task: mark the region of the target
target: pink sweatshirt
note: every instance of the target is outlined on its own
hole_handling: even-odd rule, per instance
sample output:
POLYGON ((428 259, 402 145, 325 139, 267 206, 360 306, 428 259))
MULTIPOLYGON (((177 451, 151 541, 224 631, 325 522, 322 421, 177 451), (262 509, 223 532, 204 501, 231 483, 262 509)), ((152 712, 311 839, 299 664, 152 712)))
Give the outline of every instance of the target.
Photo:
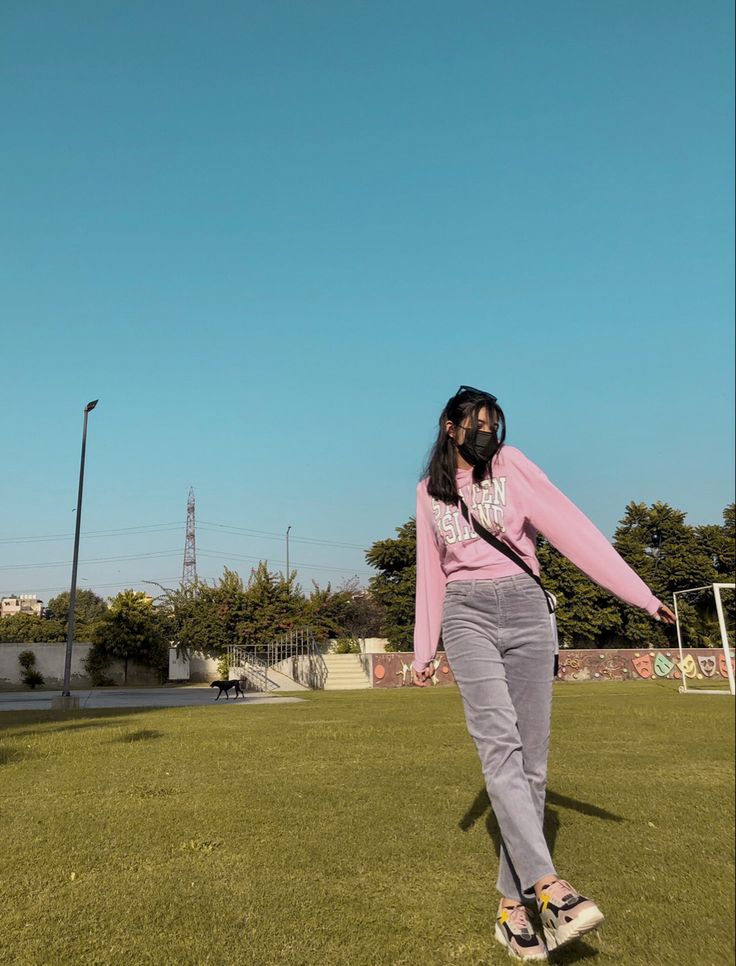
MULTIPOLYGON (((539 575, 539 566, 536 556, 536 535, 539 530, 553 546, 592 580, 625 602, 656 615, 660 602, 596 527, 548 478, 544 472, 515 447, 504 445, 493 459, 493 479, 473 484, 471 470, 457 471, 457 484, 473 514, 484 527, 506 543, 539 575)), ((434 659, 439 640, 446 582, 456 580, 493 579, 523 572, 520 567, 477 535, 465 521, 460 508, 434 500, 427 492, 427 480, 417 486, 417 571, 413 666, 421 672, 434 659)))

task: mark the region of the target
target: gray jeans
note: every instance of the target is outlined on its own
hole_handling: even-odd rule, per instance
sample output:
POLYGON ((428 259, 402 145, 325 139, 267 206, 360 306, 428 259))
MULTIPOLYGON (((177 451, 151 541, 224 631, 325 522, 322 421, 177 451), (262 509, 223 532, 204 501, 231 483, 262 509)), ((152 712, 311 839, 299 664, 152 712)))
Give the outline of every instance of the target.
POLYGON ((506 897, 528 902, 533 895, 533 884, 545 875, 556 872, 543 833, 543 822, 555 644, 545 598, 540 586, 526 573, 492 580, 452 581, 447 584, 442 625, 442 635, 447 658, 462 697, 468 730, 476 745, 490 801, 500 828, 502 839, 497 889, 506 897))

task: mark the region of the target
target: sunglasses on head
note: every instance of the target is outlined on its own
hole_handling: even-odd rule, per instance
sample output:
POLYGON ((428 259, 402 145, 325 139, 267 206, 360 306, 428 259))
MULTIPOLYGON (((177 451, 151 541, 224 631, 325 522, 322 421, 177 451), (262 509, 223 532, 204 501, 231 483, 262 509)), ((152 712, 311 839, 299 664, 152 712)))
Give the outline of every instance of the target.
POLYGON ((497 401, 497 397, 485 391, 481 390, 465 385, 461 385, 454 396, 456 397, 465 392, 475 394, 485 398, 494 403, 497 401))

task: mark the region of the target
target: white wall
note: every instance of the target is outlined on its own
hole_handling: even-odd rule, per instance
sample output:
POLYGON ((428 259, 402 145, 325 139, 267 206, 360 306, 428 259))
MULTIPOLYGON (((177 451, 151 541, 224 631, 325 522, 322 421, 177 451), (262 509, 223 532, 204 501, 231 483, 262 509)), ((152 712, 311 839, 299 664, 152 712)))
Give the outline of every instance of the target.
POLYGON ((177 652, 177 648, 171 647, 169 650, 169 666, 168 677, 170 681, 188 681, 190 678, 190 659, 177 652))
MULTIPOLYGON (((365 653, 385 653, 388 642, 387 639, 373 638, 363 638, 365 653)), ((330 639, 322 649, 324 653, 334 653, 335 639, 330 639)))
MULTIPOLYGON (((61 687, 63 682, 66 645, 58 643, 0 643, 0 687, 15 687, 22 686, 21 676, 22 670, 17 657, 24 651, 31 650, 36 656, 36 669, 45 677, 45 686, 61 687)), ((72 653, 71 678, 72 685, 82 681, 89 683, 83 665, 92 645, 88 643, 74 643, 72 653)))
POLYGON ((373 638, 366 638, 364 641, 366 653, 386 653, 386 645, 389 643, 387 639, 373 638))
POLYGON ((218 659, 206 656, 202 651, 193 651, 190 656, 190 675, 189 680, 193 683, 208 683, 221 678, 218 672, 218 659))
MULTIPOLYGON (((45 678, 42 689, 59 690, 63 685, 64 666, 66 647, 65 643, 0 643, 0 690, 26 688, 21 679, 21 668, 17 658, 24 650, 32 650, 36 656, 36 668, 45 678)), ((186 671, 186 662, 170 662, 169 679, 194 683, 208 683, 219 678, 217 658, 206 656, 202 651, 193 651, 190 656, 188 675, 186 671)), ((92 646, 90 643, 75 642, 72 653, 71 688, 89 688, 93 686, 84 670, 84 662, 92 646)), ((161 684, 160 679, 156 671, 131 661, 128 665, 128 685, 132 687, 161 684)), ((115 660, 105 672, 118 685, 124 684, 124 666, 122 661, 115 660)), ((387 642, 383 639, 371 638, 365 640, 365 653, 383 653, 387 642)), ((335 646, 332 640, 324 651, 330 653, 335 646)))
MULTIPOLYGON (((36 668, 45 678, 42 690, 60 690, 63 685, 64 668, 66 649, 65 643, 49 643, 0 643, 0 689, 7 690, 27 689, 21 678, 22 669, 18 660, 20 653, 30 649, 36 656, 36 668)), ((71 688, 89 688, 93 686, 84 669, 84 662, 92 646, 90 643, 75 642, 73 646, 70 684, 71 688)), ((127 682, 130 687, 160 684, 160 677, 155 670, 129 660, 127 682)), ((124 682, 124 663, 115 659, 104 673, 121 686, 124 682)))

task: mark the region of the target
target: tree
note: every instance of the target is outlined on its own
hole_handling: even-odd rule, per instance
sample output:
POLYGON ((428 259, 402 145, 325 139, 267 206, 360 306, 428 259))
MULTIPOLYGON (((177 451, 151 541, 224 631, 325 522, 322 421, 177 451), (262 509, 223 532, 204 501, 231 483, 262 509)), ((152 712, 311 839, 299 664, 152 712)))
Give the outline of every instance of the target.
POLYGON ((306 597, 291 575, 288 581, 279 573, 269 572, 266 562, 261 562, 251 573, 246 586, 237 572, 226 568, 221 578, 212 584, 201 582, 192 587, 162 588, 158 609, 165 618, 168 639, 187 651, 196 649, 219 654, 228 646, 250 643, 264 645, 292 629, 309 627, 318 640, 345 635, 362 636, 378 633, 383 613, 381 606, 367 591, 357 589, 355 582, 349 581, 339 588, 321 587, 315 581, 310 596, 306 597))
POLYGON ((310 627, 317 641, 339 637, 345 633, 346 617, 351 599, 351 591, 346 588, 333 590, 329 582, 325 588, 320 587, 317 582, 313 580, 313 589, 309 597, 304 601, 303 618, 306 625, 310 627))
MULTIPOLYGON (((703 525, 695 528, 697 542, 703 554, 707 555, 713 564, 715 574, 714 581, 722 583, 736 583, 736 505, 730 504, 723 509, 723 523, 719 525, 703 525)), ((704 625, 702 630, 703 638, 712 639, 710 646, 721 646, 720 628, 713 596, 707 593, 701 603, 700 610, 704 625)), ((732 633, 736 620, 736 595, 732 592, 721 593, 727 627, 732 633)))
POLYGON ((379 636, 386 617, 385 609, 378 601, 370 590, 358 589, 355 583, 351 582, 345 588, 350 594, 343 616, 343 631, 351 638, 366 638, 379 636))
MULTIPOLYGON (((104 599, 100 597, 91 590, 87 589, 77 589, 75 600, 75 624, 90 624, 97 620, 106 616, 108 610, 108 606, 104 599)), ((70 601, 70 594, 67 590, 48 601, 47 609, 50 616, 57 619, 66 624, 68 620, 70 601)))
POLYGON ((295 584, 293 574, 287 580, 279 573, 270 573, 265 562, 261 561, 251 572, 245 595, 246 604, 243 618, 237 627, 241 640, 256 643, 267 643, 287 631, 304 626, 308 623, 305 599, 300 587, 295 584))
POLYGON ((63 642, 66 638, 66 630, 60 621, 44 618, 36 615, 20 613, 15 615, 7 616, 0 619, 0 642, 18 643, 63 642))
POLYGON ((397 537, 375 542, 365 555, 367 562, 378 570, 379 574, 371 578, 369 584, 372 596, 384 610, 385 616, 381 630, 389 642, 389 649, 396 651, 410 650, 413 645, 413 631, 415 611, 416 567, 416 522, 412 517, 407 523, 396 529, 397 537))
POLYGON ((107 616, 96 624, 93 634, 93 648, 108 657, 122 659, 124 664, 124 682, 127 682, 128 664, 131 659, 151 667, 161 669, 166 668, 168 657, 168 645, 163 621, 154 608, 152 599, 145 593, 133 590, 124 590, 112 599, 107 616))
POLYGON ((191 613, 193 619, 188 630, 187 637, 192 638, 195 631, 198 638, 195 646, 210 651, 221 651, 230 645, 243 643, 243 639, 239 628, 246 616, 247 610, 245 590, 242 578, 234 571, 225 568, 222 577, 212 585, 201 583, 197 585, 194 606, 191 613))
POLYGON ((558 608, 556 615, 560 646, 565 648, 582 647, 599 647, 615 641, 615 637, 621 633, 623 625, 620 602, 588 578, 541 536, 538 540, 537 554, 540 565, 540 572, 544 587, 556 596, 558 608))
POLYGON ((207 635, 201 621, 209 615, 198 604, 199 582, 192 585, 180 585, 177 589, 166 588, 159 584, 162 592, 158 599, 157 611, 160 617, 169 644, 177 647, 188 657, 192 650, 207 648, 202 639, 207 635))
POLYGON ((709 558, 713 566, 719 582, 733 582, 736 575, 736 504, 731 504, 723 509, 723 523, 719 525, 702 525, 695 528, 695 537, 700 552, 709 558))
MULTIPOLYGON (((709 529, 700 533, 685 522, 686 513, 659 501, 649 506, 642 503, 629 502, 614 535, 614 545, 620 554, 648 585, 659 599, 671 604, 673 591, 711 584, 718 579, 714 552, 707 542, 714 534, 709 529)), ((675 644, 676 638, 674 628, 654 622, 640 609, 623 606, 623 636, 629 646, 646 647, 664 643, 675 644)), ((682 602, 681 628, 687 641, 710 644, 712 635, 707 632, 706 598, 712 598, 712 593, 704 592, 699 602, 694 596, 682 602)))
POLYGON ((288 581, 280 574, 270 573, 265 562, 261 562, 251 572, 247 587, 237 572, 226 568, 221 578, 212 585, 202 582, 191 588, 164 591, 160 605, 167 615, 170 637, 184 648, 220 653, 228 646, 248 643, 265 644, 287 631, 308 624, 310 616, 322 621, 321 613, 333 592, 329 589, 315 600, 313 611, 309 613, 303 593, 291 576, 288 581))

